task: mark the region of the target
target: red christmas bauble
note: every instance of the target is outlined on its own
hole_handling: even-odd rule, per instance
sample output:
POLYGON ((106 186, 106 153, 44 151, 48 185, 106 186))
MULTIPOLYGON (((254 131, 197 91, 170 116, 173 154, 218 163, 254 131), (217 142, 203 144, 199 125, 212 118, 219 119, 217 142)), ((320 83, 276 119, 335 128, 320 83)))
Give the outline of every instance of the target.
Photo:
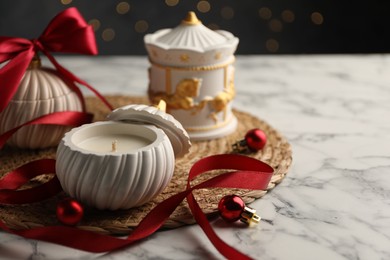
POLYGON ((245 136, 245 140, 247 145, 250 150, 254 151, 258 151, 262 149, 265 145, 267 140, 265 133, 261 130, 256 128, 248 131, 245 136))
POLYGON ((245 207, 245 204, 241 197, 240 197, 236 195, 228 195, 223 197, 220 201, 218 205, 218 208, 220 215, 225 221, 230 222, 234 222, 240 219, 245 207))
POLYGON ((83 216, 84 211, 82 205, 76 200, 71 198, 67 198, 58 203, 57 206, 56 214, 59 221, 66 225, 75 225, 79 222, 80 222, 83 216))

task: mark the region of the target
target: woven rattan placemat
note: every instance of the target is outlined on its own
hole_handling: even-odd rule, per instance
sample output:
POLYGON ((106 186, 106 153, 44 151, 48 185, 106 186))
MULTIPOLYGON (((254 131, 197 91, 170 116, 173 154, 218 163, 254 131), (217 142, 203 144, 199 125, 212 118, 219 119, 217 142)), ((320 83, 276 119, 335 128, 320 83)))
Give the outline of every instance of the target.
MULTIPOLYGON (((152 201, 140 207, 128 210, 108 211, 103 211, 87 208, 83 219, 78 228, 109 234, 128 234, 155 205, 167 198, 185 189, 188 171, 195 162, 199 159, 213 154, 230 153, 232 144, 241 139, 250 128, 261 128, 267 134, 267 143, 263 150, 253 154, 247 154, 270 164, 275 170, 273 177, 268 187, 269 191, 282 181, 287 173, 292 161, 291 146, 280 133, 265 122, 249 114, 235 110, 234 112, 238 119, 239 124, 236 132, 224 138, 208 141, 194 142, 190 153, 183 158, 177 159, 174 175, 168 187, 152 201)), ((0 205, 0 218, 11 228, 20 229, 59 224, 55 212, 57 202, 66 197, 63 192, 53 198, 37 203, 12 206, 8 205, 0 205)), ((205 213, 211 215, 216 213, 219 200, 226 194, 235 194, 240 195, 247 204, 265 195, 267 191, 254 191, 233 189, 202 189, 194 192, 196 198, 205 213)), ((56 148, 30 151, 5 148, 0 153, 0 177, 15 168, 30 161, 42 158, 55 158, 56 148)), ((173 228, 188 224, 195 223, 187 206, 186 202, 182 202, 162 228, 173 228)), ((95 114, 94 121, 104 120, 109 111, 97 98, 87 98, 87 109, 95 114)), ((110 96, 106 98, 116 107, 132 103, 148 103, 147 99, 143 97, 110 96)), ((47 181, 48 175, 32 181, 31 185, 47 181)), ((211 177, 212 173, 203 175, 195 181, 202 181, 211 177)))

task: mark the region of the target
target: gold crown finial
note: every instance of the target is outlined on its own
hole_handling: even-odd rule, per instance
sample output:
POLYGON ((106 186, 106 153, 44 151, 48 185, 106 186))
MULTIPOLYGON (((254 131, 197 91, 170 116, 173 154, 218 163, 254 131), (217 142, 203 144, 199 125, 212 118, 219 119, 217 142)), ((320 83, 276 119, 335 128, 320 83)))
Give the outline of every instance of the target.
POLYGON ((196 25, 201 23, 201 22, 197 17, 195 13, 196 12, 191 11, 189 12, 188 12, 186 17, 182 22, 189 25, 196 25))

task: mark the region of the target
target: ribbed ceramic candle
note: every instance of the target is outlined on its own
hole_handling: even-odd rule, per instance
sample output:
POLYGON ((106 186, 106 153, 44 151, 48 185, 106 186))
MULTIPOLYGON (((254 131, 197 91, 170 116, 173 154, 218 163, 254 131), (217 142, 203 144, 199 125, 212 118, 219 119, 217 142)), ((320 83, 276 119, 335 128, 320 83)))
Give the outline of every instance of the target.
MULTIPOLYGON (((71 90, 65 82, 58 75, 54 70, 41 68, 39 59, 36 59, 31 62, 30 66, 25 73, 17 91, 8 105, 0 114, 0 134, 38 117, 55 112, 68 111, 82 111, 82 104, 76 93, 71 90)), ((9 145, 21 148, 28 148, 33 149, 57 146, 64 134, 71 129, 71 127, 50 125, 34 125, 22 127, 7 141, 9 145)))
POLYGON ((90 206, 100 209, 126 209, 139 206, 149 201, 164 190, 170 181, 174 171, 175 155, 181 156, 188 152, 190 145, 189 138, 182 126, 171 116, 155 108, 142 105, 130 105, 113 111, 109 117, 110 121, 92 123, 76 128, 65 134, 58 148, 56 170, 58 178, 65 192, 71 196, 90 206))

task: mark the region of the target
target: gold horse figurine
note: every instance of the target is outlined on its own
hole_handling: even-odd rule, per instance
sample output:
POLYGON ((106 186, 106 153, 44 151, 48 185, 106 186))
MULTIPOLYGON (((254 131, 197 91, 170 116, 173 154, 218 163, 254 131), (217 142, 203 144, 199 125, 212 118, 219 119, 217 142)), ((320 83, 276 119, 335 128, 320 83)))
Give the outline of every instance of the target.
POLYGON ((218 121, 217 114, 221 112, 225 113, 224 114, 224 119, 226 116, 226 112, 228 104, 232 101, 235 95, 235 92, 233 84, 231 82, 229 89, 218 93, 213 99, 209 101, 209 103, 211 107, 214 112, 211 113, 210 116, 217 124, 218 121))
POLYGON ((201 84, 201 79, 195 78, 189 79, 184 79, 180 81, 177 85, 174 93, 170 95, 162 92, 158 93, 151 93, 152 103, 158 103, 161 99, 165 100, 168 108, 171 109, 179 109, 190 110, 194 108, 195 106, 194 98, 198 96, 201 84))
POLYGON ((199 96, 200 86, 201 88, 202 79, 196 78, 182 79, 176 86, 176 88, 173 94, 169 94, 162 92, 154 93, 150 91, 149 93, 151 98, 152 103, 157 104, 161 100, 165 101, 168 109, 174 109, 193 110, 192 113, 195 114, 202 110, 208 105, 212 111, 209 116, 213 119, 216 124, 218 121, 218 113, 223 112, 225 119, 228 104, 232 101, 235 95, 234 80, 230 79, 228 87, 222 91, 218 92, 216 96, 208 96, 206 97, 198 103, 195 102, 195 98, 199 96))

